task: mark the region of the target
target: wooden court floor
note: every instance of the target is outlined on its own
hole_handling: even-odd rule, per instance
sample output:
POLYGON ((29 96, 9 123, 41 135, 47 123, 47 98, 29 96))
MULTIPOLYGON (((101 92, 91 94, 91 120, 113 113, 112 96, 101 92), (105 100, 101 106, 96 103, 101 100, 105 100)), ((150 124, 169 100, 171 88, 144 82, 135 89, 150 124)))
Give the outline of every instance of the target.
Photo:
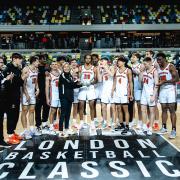
MULTIPOLYGON (((180 149, 180 104, 179 102, 176 113, 177 115, 177 136, 176 138, 172 140, 171 138, 171 140, 168 138, 170 130, 171 130, 171 124, 170 119, 168 114, 168 117, 167 127, 168 129, 168 134, 164 135, 164 136, 167 140, 173 144, 179 149, 180 149)), ((19 119, 17 127, 17 131, 15 132, 19 133, 22 132, 22 127, 21 120, 19 119)), ((98 103, 97 108, 97 115, 99 120, 101 120, 100 110, 100 106, 98 103)), ((90 121, 89 108, 88 104, 87 106, 87 114, 88 122, 90 121)), ((5 120, 4 127, 5 138, 7 138, 6 129, 6 122, 5 120)), ((160 105, 158 105, 160 112, 160 120, 161 118, 161 109, 160 105)), ((109 116, 109 105, 108 107, 108 118, 109 116)), ((160 121, 160 128, 161 126, 161 119, 160 121)), ((136 116, 137 118, 137 113, 136 116)), ((71 117, 72 119, 72 116, 71 117)))

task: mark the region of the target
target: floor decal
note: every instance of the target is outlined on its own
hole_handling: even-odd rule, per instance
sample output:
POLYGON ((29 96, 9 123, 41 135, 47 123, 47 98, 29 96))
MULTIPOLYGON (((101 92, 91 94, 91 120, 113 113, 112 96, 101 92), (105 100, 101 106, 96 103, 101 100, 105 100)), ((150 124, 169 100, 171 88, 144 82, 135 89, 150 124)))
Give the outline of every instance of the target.
POLYGON ((90 179, 103 180, 120 179, 124 178, 129 179, 154 179, 162 180, 171 179, 180 179, 180 152, 159 135, 155 134, 151 136, 138 135, 138 134, 132 132, 129 136, 121 136, 117 134, 109 134, 105 132, 102 135, 83 138, 76 135, 73 135, 65 139, 56 136, 46 135, 39 136, 27 141, 23 141, 18 145, 4 151, 0 153, 0 179, 36 179, 40 180, 49 179, 69 179, 73 180, 90 179))

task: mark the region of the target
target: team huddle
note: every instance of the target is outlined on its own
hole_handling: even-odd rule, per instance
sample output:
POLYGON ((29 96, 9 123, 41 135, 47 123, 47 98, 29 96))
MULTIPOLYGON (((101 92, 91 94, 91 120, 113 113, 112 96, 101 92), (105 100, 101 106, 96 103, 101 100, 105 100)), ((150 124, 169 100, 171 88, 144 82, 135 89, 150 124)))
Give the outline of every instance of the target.
MULTIPOLYGON (((91 120, 90 125, 91 130, 100 129, 108 129, 112 131, 118 131, 122 134, 128 133, 131 128, 135 128, 143 132, 148 135, 152 135, 153 130, 158 131, 161 135, 168 132, 166 125, 168 116, 167 113, 169 109, 172 128, 169 138, 176 138, 176 83, 179 79, 177 71, 173 64, 167 62, 165 53, 158 53, 155 57, 153 51, 147 51, 145 57, 140 61, 141 55, 138 53, 133 53, 129 62, 125 56, 121 55, 115 57, 112 64, 107 56, 101 56, 101 60, 97 54, 85 55, 83 65, 78 65, 76 59, 71 59, 69 63, 65 62, 65 57, 51 62, 47 69, 43 55, 30 57, 29 64, 25 66, 19 74, 19 78, 18 82, 21 89, 21 95, 16 93, 15 101, 6 104, 13 106, 12 111, 8 113, 6 109, 1 114, 7 113, 7 119, 10 123, 7 127, 9 144, 18 144, 22 138, 27 139, 44 134, 58 135, 61 137, 66 137, 71 133, 72 129, 80 129, 87 120, 84 115, 86 110, 86 102, 88 101, 90 112, 90 116, 91 120), (19 108, 20 100, 22 105, 21 120, 24 131, 19 135, 14 132, 16 127, 19 116, 19 108), (157 105, 159 100, 162 110, 162 128, 159 128, 159 111, 157 105), (68 96, 72 95, 70 89, 73 89, 72 107, 72 116, 73 118, 69 126, 71 108, 71 99, 68 99, 68 96), (101 118, 97 116, 97 112, 96 105, 99 100, 101 107, 101 118), (135 103, 137 104, 138 120, 135 120, 135 103), (107 116, 108 104, 110 104, 110 120, 107 116), (18 119, 12 125, 12 118, 18 119), (58 127, 56 119, 61 119, 58 127), (65 130, 63 130, 63 124, 65 124, 65 130), (60 83, 65 81, 65 85, 60 83), (30 128, 28 130, 28 123, 30 128)), ((5 69, 3 73, 1 84, 6 83, 7 91, 9 85, 17 75, 5 69)), ((12 61, 15 66, 20 66, 22 62, 21 56, 16 55, 12 61)))

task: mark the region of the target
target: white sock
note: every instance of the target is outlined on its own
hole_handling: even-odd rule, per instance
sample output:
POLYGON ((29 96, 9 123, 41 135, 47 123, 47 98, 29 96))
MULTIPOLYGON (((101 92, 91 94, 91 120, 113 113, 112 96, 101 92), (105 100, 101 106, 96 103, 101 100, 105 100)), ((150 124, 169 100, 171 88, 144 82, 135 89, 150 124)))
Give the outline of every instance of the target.
POLYGON ((30 130, 33 131, 34 130, 34 126, 30 126, 30 130))
POLYGON ((42 126, 45 127, 47 124, 47 122, 42 122, 42 126))
POLYGON ((53 127, 53 124, 50 124, 50 129, 53 129, 54 125, 53 127))

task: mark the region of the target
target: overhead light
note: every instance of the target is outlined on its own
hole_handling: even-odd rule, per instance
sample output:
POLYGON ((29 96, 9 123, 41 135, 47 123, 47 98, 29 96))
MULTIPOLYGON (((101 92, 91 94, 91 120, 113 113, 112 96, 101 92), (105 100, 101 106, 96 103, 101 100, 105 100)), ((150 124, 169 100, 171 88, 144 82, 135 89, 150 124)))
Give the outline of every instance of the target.
POLYGON ((151 39, 153 37, 146 36, 148 37, 144 37, 147 39, 151 39))

